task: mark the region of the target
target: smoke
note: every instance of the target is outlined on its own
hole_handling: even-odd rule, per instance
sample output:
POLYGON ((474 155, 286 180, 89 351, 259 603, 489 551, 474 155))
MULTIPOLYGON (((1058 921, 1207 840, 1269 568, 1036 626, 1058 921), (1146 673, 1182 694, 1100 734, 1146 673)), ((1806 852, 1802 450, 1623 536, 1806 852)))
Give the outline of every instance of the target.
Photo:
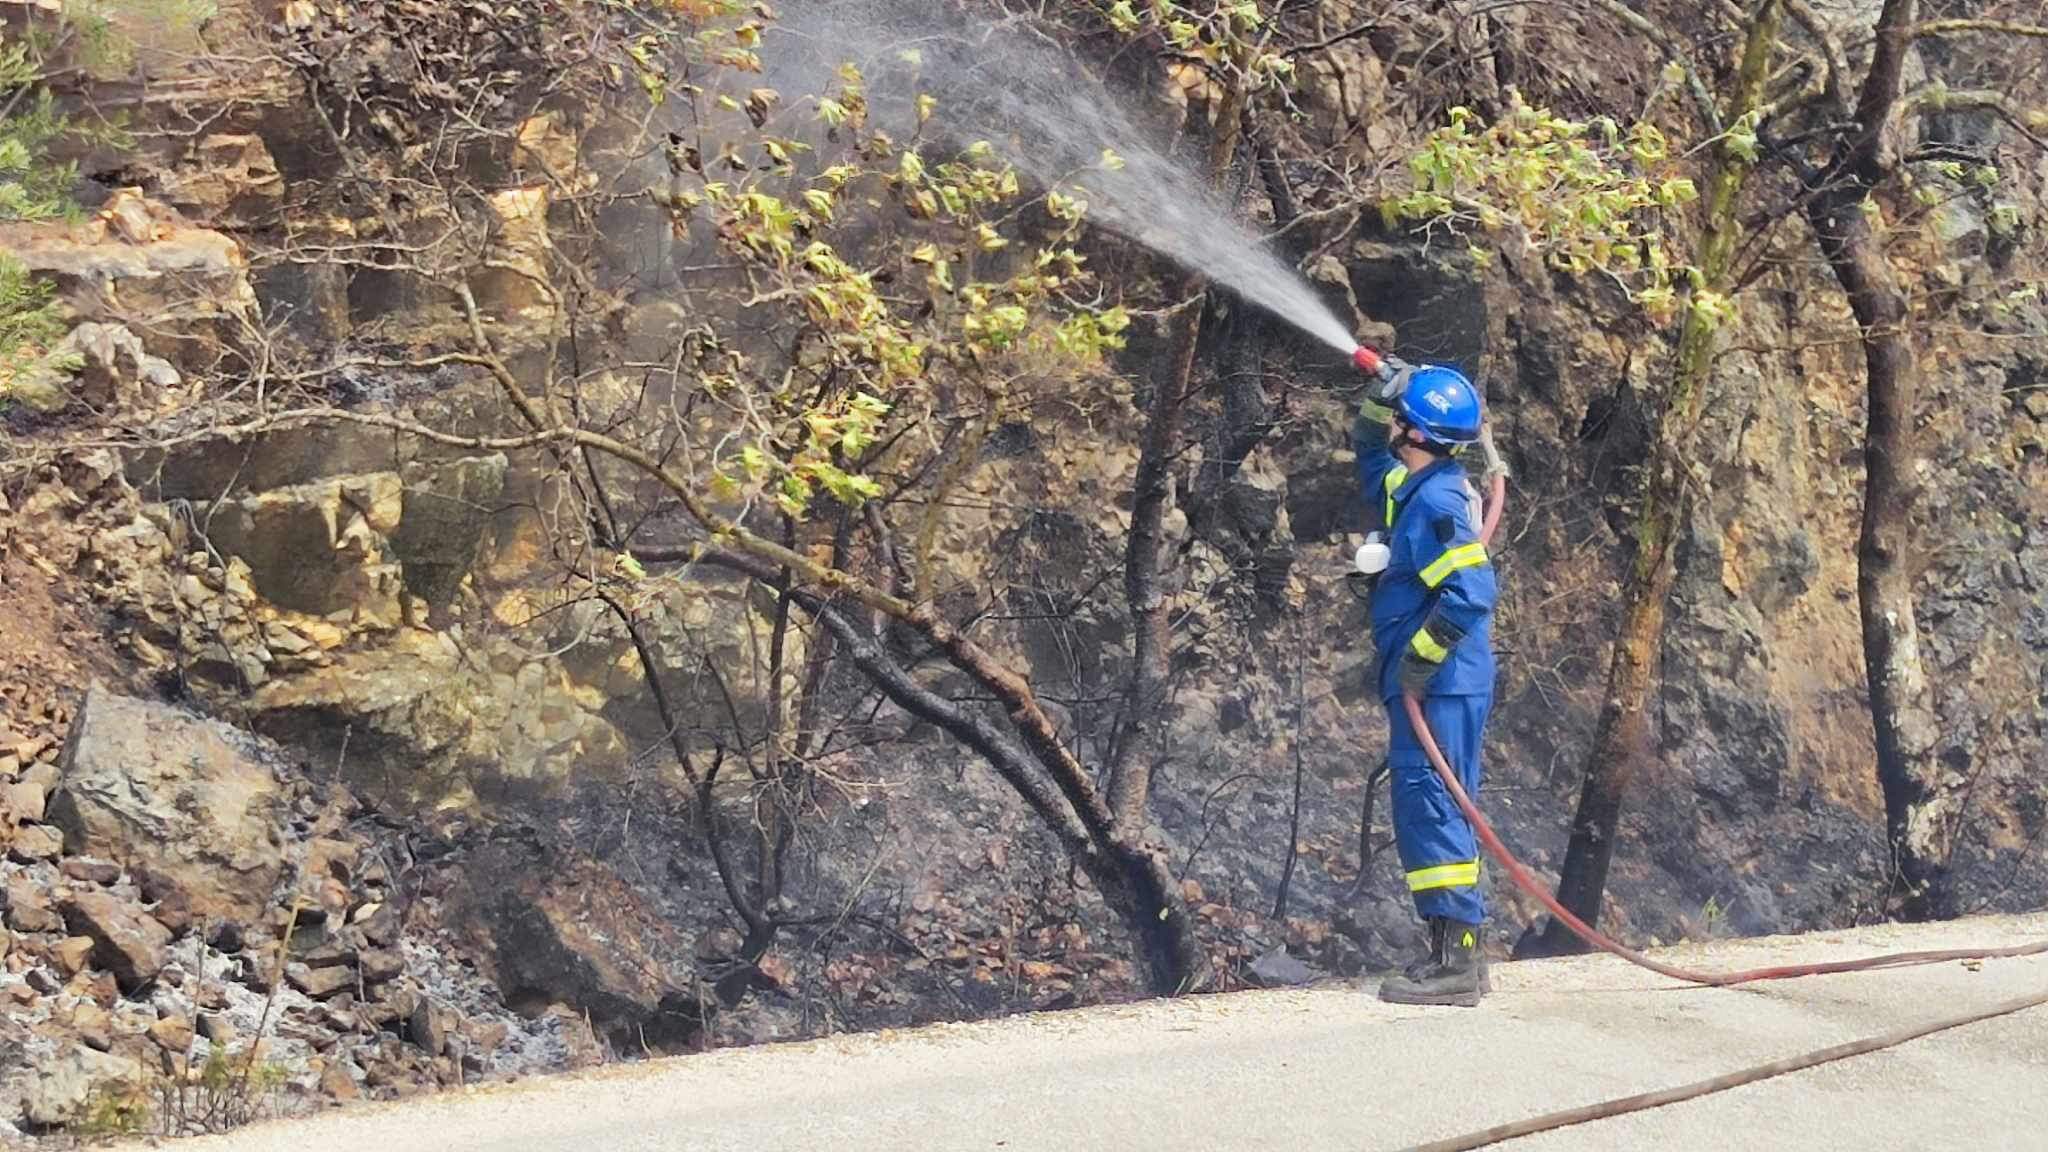
POLYGON ((908 104, 919 92, 933 97, 946 128, 966 140, 986 139, 1024 174, 1044 187, 1083 188, 1092 221, 1208 277, 1346 355, 1357 346, 1349 331, 1297 272, 1250 232, 1187 166, 1173 160, 1133 118, 1124 102, 1042 31, 1015 17, 998 22, 977 20, 940 0, 800 0, 787 10, 765 55, 773 80, 795 68, 808 73, 811 90, 842 61, 858 63, 869 82, 870 102, 908 104), (1105 163, 1106 153, 1121 159, 1120 166, 1105 163))

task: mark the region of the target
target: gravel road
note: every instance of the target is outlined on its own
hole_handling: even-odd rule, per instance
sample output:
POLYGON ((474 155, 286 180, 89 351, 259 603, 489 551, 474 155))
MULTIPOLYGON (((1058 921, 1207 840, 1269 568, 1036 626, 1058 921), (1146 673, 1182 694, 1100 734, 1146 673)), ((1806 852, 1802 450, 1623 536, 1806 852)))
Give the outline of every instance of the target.
MULTIPOLYGON (((1379 1004, 1366 984, 1204 997, 715 1053, 339 1111, 179 1144, 181 1152, 545 1152, 975 1150, 1393 1149, 1551 1110, 1694 1080, 2048 989, 2048 956, 1803 979, 1744 989, 1686 989, 1602 956, 1495 966, 1496 993, 1479 1010, 1398 1008, 1379 1004)), ((2048 1009, 2036 1009, 1696 1101, 1518 1141, 1515 1152, 1568 1149, 2048 1150, 2048 1009)), ((2048 914, 1713 943, 1669 949, 1660 954, 1699 967, 1746 967, 1896 950, 2024 943, 2048 937, 2048 914)))

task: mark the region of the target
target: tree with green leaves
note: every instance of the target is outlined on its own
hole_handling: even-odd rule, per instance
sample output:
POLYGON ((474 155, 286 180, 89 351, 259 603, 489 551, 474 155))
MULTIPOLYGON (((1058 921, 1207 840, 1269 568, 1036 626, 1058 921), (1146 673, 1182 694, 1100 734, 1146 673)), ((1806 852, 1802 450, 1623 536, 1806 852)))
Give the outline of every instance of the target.
MULTIPOLYGON (((1585 10, 1639 36, 1645 50, 1666 61, 1665 89, 1682 97, 1666 114, 1689 119, 1680 148, 1705 192, 1693 218, 1668 219, 1668 210, 1689 199, 1670 178, 1655 188, 1641 167, 1602 165, 1597 132, 1522 110, 1477 136, 1465 117, 1439 134, 1416 160, 1417 190, 1385 207, 1390 218, 1499 236, 1504 230, 1569 274, 1599 270, 1656 319, 1684 303, 1667 389, 1652 405, 1652 449, 1635 503, 1632 560, 1621 629, 1611 652, 1606 693, 1559 883, 1559 899, 1589 923, 1599 916, 1624 801, 1637 767, 1658 755, 1651 715, 1672 578, 1672 544, 1704 477, 1694 434, 1713 386, 1718 334, 1738 306, 1737 294, 1805 243, 1816 244, 1858 319, 1869 395, 1864 516, 1858 553, 1859 600, 1880 780, 1898 874, 1897 911, 1914 918, 1946 909, 1941 883, 1960 812, 1960 783, 1938 762, 1929 682, 1920 660, 1912 592, 1918 571, 1907 542, 1917 481, 1911 468, 1916 336, 1911 308, 1883 241, 1884 198, 1898 195, 1908 167, 1917 161, 1961 177, 1993 160, 1903 144, 1916 116, 1939 110, 1981 109, 2004 120, 2023 145, 2040 145, 2039 116, 1995 84, 1954 92, 1938 81, 1908 88, 1906 62, 1918 41, 1963 37, 2036 41, 2048 32, 1993 8, 1974 17, 1925 20, 1915 3, 1887 2, 1861 37, 1800 0, 1771 0, 1682 15, 1608 0, 1589 0, 1585 10), (1808 236, 1782 239, 1779 226, 1794 216, 1806 220, 1808 236), (1635 219, 1660 211, 1668 222, 1646 239, 1635 219)), ((1536 947, 1557 952, 1582 946, 1554 923, 1536 947)), ((1655 158, 1637 147, 1626 159, 1639 166, 1655 158)), ((1606 156, 1623 161, 1610 129, 1606 156)))
MULTIPOLYGON (((1136 649, 1112 752, 1071 728, 984 624, 990 591, 947 584, 947 534, 994 429, 1049 409, 1099 407, 1131 319, 1083 256, 1087 172, 1039 185, 1023 178, 995 141, 950 128, 946 100, 917 85, 917 46, 871 61, 793 67, 771 9, 719 0, 674 4, 552 2, 497 9, 483 22, 390 2, 341 19, 312 4, 286 11, 287 46, 353 200, 375 214, 373 238, 345 241, 293 223, 281 257, 343 265, 427 299, 445 320, 372 361, 387 370, 463 365, 486 374, 516 421, 490 435, 300 404, 258 414, 257 424, 351 420, 398 428, 428 444, 537 453, 551 471, 550 541, 569 598, 599 605, 630 637, 730 902, 747 929, 742 959, 757 963, 784 927, 811 919, 791 905, 782 858, 855 733, 829 715, 834 691, 886 703, 972 752, 1014 792, 1123 924, 1152 987, 1166 993, 1201 986, 1209 973, 1180 884, 1150 826, 1149 781, 1161 749, 1172 599, 1160 586, 1177 558, 1163 530, 1182 457, 1200 288, 1192 279, 1169 287, 1167 366, 1141 387, 1139 461, 1124 568, 1136 649), (736 575, 768 600, 769 627, 751 677, 766 686, 764 715, 707 722, 656 649, 698 583, 736 575), (684 325, 653 356, 626 356, 614 338, 627 301, 607 280, 622 256, 653 248, 697 269, 661 291, 684 325), (375 34, 403 44, 420 68, 367 74, 350 63, 375 34), (743 764, 750 794, 740 821, 714 782, 743 764), (509 190, 478 174, 512 164, 531 186, 509 190), (630 114, 598 111, 624 86, 642 98, 630 114)), ((1211 180, 1234 164, 1246 93, 1274 76, 1257 5, 1200 13, 1165 3, 1074 18, 1212 77, 1223 102, 1214 139, 1201 142, 1211 180)), ((251 356, 294 384, 267 394, 300 397, 334 365, 251 356)), ((734 670, 705 669, 730 703, 734 670)))
MULTIPOLYGON (((1734 87, 1726 103, 1689 100, 1696 66, 1677 54, 1668 58, 1649 115, 1624 128, 1610 118, 1580 124, 1514 101, 1508 115, 1483 128, 1461 107, 1413 160, 1416 190, 1385 205, 1388 222, 1451 229, 1531 253, 1566 275, 1607 277, 1640 309, 1647 324, 1679 324, 1667 383, 1651 403, 1651 455, 1642 469, 1632 525, 1634 540, 1621 627, 1611 650, 1606 690, 1559 887, 1560 901, 1588 923, 1597 923, 1624 795, 1638 766, 1654 753, 1650 714, 1673 574, 1672 549, 1694 488, 1694 435, 1712 385, 1718 333, 1731 315, 1743 186, 1757 158, 1754 130, 1766 98, 1779 8, 1766 0, 1754 10, 1756 32, 1741 44, 1734 87), (1678 122, 1674 130, 1707 137, 1678 160, 1659 114, 1678 122)), ((1569 950, 1576 943, 1555 926, 1544 947, 1569 950)))
MULTIPOLYGON (((1826 64, 1811 94, 1787 108, 1779 152, 1799 176, 1806 223, 1857 322, 1865 369, 1864 504, 1857 549, 1859 617, 1876 752, 1876 773, 1884 794, 1895 872, 1895 909, 1911 920, 1954 914, 1947 874, 1967 800, 1967 782, 1944 763, 1939 747, 1943 722, 1924 660, 1915 595, 1925 560, 1916 540, 1915 509, 1922 487, 1914 436, 1922 372, 1911 292, 1886 245, 1886 203, 1904 200, 1912 167, 1931 166, 1952 180, 1959 157, 1921 132, 1933 113, 1978 109, 2011 129, 2014 148, 2048 153, 2048 97, 2026 62, 2039 60, 2048 32, 2037 5, 1992 3, 1965 17, 1929 19, 1920 0, 1887 0, 1867 29, 1867 58, 1858 82, 1839 36, 1802 4, 1801 24, 1826 64), (1940 81, 1909 83, 1910 66, 1922 43, 1971 41, 1990 62, 1984 86, 1953 90, 1940 81), (2014 81, 2032 79, 2034 108, 2014 81)), ((1961 152, 1974 171, 1997 172, 1996 140, 1961 152)))

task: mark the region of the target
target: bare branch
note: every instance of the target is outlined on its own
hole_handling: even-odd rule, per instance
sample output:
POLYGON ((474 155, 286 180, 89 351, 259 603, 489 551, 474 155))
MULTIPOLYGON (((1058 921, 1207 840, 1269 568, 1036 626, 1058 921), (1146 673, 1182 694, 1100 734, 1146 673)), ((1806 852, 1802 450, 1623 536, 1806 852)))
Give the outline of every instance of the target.
POLYGON ((2048 25, 2031 25, 2012 21, 1977 18, 1955 18, 1923 22, 1912 29, 1911 34, 1915 39, 1970 34, 2005 35, 2048 39, 2048 25))
POLYGON ((1724 131, 1720 110, 1712 94, 1701 79, 1699 71, 1668 30, 1619 0, 1589 0, 1596 6, 1644 36, 1664 52, 1667 58, 1678 63, 1685 73, 1688 89, 1702 117, 1715 136, 1724 131))
POLYGON ((1823 89, 1831 107, 1839 113, 1847 110, 1846 86, 1849 73, 1843 46, 1831 27, 1813 8, 1809 0, 1786 0, 1786 10, 1819 47, 1826 66, 1823 89))
POLYGON ((1950 90, 1936 86, 1913 94, 1904 102, 1903 113, 1978 110, 1995 112, 2014 129, 2037 147, 2048 149, 2048 139, 2030 126, 2030 117, 2006 93, 1990 90, 1950 90))

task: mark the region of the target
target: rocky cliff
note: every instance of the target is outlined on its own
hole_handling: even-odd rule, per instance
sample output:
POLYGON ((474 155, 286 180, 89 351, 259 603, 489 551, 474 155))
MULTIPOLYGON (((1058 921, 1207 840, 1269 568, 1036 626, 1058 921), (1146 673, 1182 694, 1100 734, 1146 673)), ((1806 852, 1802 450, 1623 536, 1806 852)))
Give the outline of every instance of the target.
MULTIPOLYGON (((305 77, 395 91, 406 49, 373 20, 295 3, 221 7, 217 57, 142 54, 155 89, 91 92, 142 117, 134 148, 85 155, 81 219, 0 224, 0 245, 68 302, 63 354, 9 385, 0 545, 8 596, 0 805, 6 848, 1 1117, 28 1129, 211 1126, 237 1110, 379 1095, 606 1058, 1141 996, 1145 967, 1097 888, 1019 796, 926 718, 892 707, 761 579, 670 555, 631 612, 593 593, 571 499, 579 471, 610 481, 626 513, 656 508, 643 483, 529 440, 485 362, 429 352, 474 323, 518 370, 576 373, 588 426, 627 428, 648 409, 647 373, 706 322, 686 293, 700 254, 628 204, 595 221, 575 200, 616 128, 582 107, 535 107, 477 179, 475 318, 420 277, 355 260, 424 189, 355 170, 343 133, 388 135, 399 156, 429 147, 406 123, 329 124, 305 77), (565 348, 537 270, 573 247, 609 279, 602 346, 565 348), (782 932, 762 954, 748 891, 782 932), (352 418, 265 422, 296 406, 352 418)), ((1484 262, 1351 209, 1330 165, 1394 169, 1453 102, 1496 100, 1509 82, 1577 116, 1629 112, 1645 93, 1609 29, 1582 13, 1500 16, 1480 54, 1470 19, 1377 24, 1368 4, 1325 0, 1295 83, 1296 117, 1247 145, 1239 209, 1270 225, 1276 172, 1315 226, 1307 270, 1368 335, 1478 377, 1516 474, 1499 563, 1501 676, 1484 804, 1532 866, 1556 867, 1596 718, 1630 542, 1630 500, 1670 342, 1597 285, 1514 259, 1484 262)), ((1855 609, 1863 372, 1854 323, 1821 269, 1790 264, 1753 285, 1724 340, 1660 667, 1658 756, 1639 773, 1610 892, 1609 924, 1634 939, 1801 930, 1880 917, 1890 878, 1855 609)), ((1366 783, 1384 745, 1362 608, 1341 579, 1356 532, 1346 379, 1328 351, 1220 292, 1209 299, 1193 378, 1201 391, 1167 528, 1173 561, 1173 699, 1150 814, 1218 986, 1386 965, 1413 937, 1406 896, 1366 783)), ((1970 787, 1954 868, 1969 906, 2027 910, 2043 899, 2048 808, 2048 311, 2013 285, 2041 275, 2048 160, 2013 138, 1997 190, 1952 194, 1900 232, 1894 255, 1923 298, 1921 611, 1947 763, 1970 787)), ((1146 319, 1101 373, 1053 381, 969 439, 931 543, 933 597, 1032 683, 1074 746, 1107 760, 1133 639, 1118 584, 1141 445, 1134 387, 1164 339, 1146 319)), ((1165 266, 1109 236, 1092 236, 1090 255, 1132 307, 1156 307, 1165 266)), ((1535 911, 1502 885, 1493 892, 1504 947, 1535 911)), ((1215 113, 1198 84, 1167 101, 1185 122, 1215 113)), ((871 633, 918 662, 918 641, 877 623, 871 633)), ((679 539, 673 512, 646 515, 647 536, 679 539)), ((971 684, 931 674, 950 699, 976 704, 971 684)), ((833 556, 830 531, 796 543, 833 556)), ((1992 118, 1946 129, 1997 135, 1992 118)))

